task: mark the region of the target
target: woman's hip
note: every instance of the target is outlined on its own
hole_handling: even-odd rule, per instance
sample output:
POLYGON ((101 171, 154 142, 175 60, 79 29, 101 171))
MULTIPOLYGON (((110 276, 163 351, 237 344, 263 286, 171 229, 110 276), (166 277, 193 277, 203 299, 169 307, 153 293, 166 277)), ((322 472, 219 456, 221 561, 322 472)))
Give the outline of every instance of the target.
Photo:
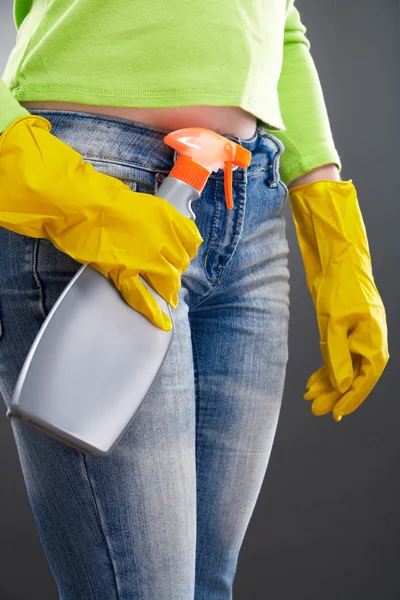
MULTIPOLYGON (((288 252, 283 211, 287 198, 287 190, 279 178, 279 160, 283 147, 277 139, 259 129, 248 141, 230 136, 253 153, 248 169, 238 169, 233 172, 233 209, 226 208, 223 173, 212 173, 199 198, 192 205, 197 225, 204 240, 197 254, 183 275, 180 301, 186 304, 189 312, 209 302, 229 303, 238 319, 245 321, 253 310, 269 312, 268 303, 277 302, 286 307, 277 319, 288 320, 289 273, 287 268, 288 252)), ((0 365, 0 374, 9 393, 31 344, 58 297, 82 265, 55 247, 50 240, 28 237, 0 228, 0 365)), ((53 126, 52 133, 80 152, 85 160, 92 163, 95 169, 122 180, 134 191, 154 193, 175 162, 178 154, 163 142, 165 131, 150 126, 113 117, 68 111, 35 110, 31 111, 49 119, 53 126)))

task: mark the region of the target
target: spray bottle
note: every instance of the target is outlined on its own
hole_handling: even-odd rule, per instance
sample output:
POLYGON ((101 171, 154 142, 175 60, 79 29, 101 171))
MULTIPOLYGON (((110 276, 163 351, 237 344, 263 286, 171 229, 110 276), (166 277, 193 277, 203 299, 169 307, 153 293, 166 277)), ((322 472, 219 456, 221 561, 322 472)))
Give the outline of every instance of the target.
MULTIPOLYGON (((66 287, 53 306, 32 345, 19 375, 7 413, 8 417, 19 418, 48 435, 76 449, 92 455, 105 456, 111 452, 129 425, 149 390, 168 352, 174 331, 173 313, 169 304, 141 277, 144 284, 170 318, 173 326, 170 331, 161 330, 127 303, 113 282, 88 265, 83 265, 66 287)), ((158 189, 155 195, 169 201, 184 215, 195 220, 191 205, 192 201, 199 198, 211 172, 224 169, 225 196, 228 209, 233 208, 232 189, 232 169, 250 165, 251 153, 241 146, 209 129, 194 127, 175 130, 164 137, 164 142, 177 150, 179 155, 172 169, 158 189)))

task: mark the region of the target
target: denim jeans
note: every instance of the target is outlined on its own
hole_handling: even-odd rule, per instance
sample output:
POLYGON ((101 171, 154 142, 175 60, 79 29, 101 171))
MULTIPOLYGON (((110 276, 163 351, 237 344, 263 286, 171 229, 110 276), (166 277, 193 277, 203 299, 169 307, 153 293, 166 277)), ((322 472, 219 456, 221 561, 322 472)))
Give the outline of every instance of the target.
MULTIPOLYGON (((288 356, 289 291, 288 250, 283 212, 289 193, 279 176, 279 158, 284 148, 278 139, 258 127, 253 137, 243 140, 228 134, 221 134, 253 152, 250 167, 233 171, 233 209, 226 209, 223 170, 211 174, 199 199, 191 204, 204 242, 183 276, 175 318, 175 332, 170 350, 149 392, 113 452, 103 458, 83 454, 19 420, 10 420, 29 500, 44 552, 58 587, 60 600, 231 600, 239 552, 265 476, 280 413, 288 356)), ((81 265, 45 239, 33 239, 0 227, 0 392, 7 406, 25 357, 53 304, 81 265)), ((179 153, 162 141, 168 130, 124 119, 82 112, 34 109, 29 112, 42 115, 52 123, 52 133, 78 151, 95 169, 124 181, 133 191, 154 193, 173 166, 179 153)))

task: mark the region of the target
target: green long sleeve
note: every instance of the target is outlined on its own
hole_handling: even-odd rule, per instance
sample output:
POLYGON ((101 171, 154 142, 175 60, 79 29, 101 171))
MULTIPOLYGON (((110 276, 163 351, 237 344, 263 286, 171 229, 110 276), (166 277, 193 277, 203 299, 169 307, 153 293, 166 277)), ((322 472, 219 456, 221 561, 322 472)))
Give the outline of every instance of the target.
POLYGON ((285 24, 283 57, 281 73, 278 83, 278 94, 282 119, 285 125, 285 131, 270 131, 283 142, 285 149, 280 161, 280 172, 282 180, 287 184, 302 175, 317 167, 325 164, 334 163, 341 169, 341 162, 334 143, 319 77, 312 57, 310 53, 310 41, 305 37, 306 28, 300 20, 299 12, 292 4, 288 11, 285 24))
POLYGON ((31 114, 27 109, 20 105, 18 101, 14 97, 9 90, 2 79, 0 77, 0 134, 15 120, 20 117, 31 114))

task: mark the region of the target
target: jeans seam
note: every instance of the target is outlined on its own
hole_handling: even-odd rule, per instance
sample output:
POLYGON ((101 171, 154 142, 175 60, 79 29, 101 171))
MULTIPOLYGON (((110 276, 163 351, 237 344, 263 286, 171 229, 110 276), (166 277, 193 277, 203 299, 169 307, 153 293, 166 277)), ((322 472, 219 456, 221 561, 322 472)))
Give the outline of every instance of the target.
POLYGON ((36 238, 32 255, 32 271, 39 293, 39 306, 43 317, 47 319, 47 314, 44 305, 44 293, 42 284, 37 271, 37 255, 39 246, 40 238, 36 238))
MULTIPOLYGON (((98 524, 100 532, 101 532, 110 562, 114 578, 116 595, 117 595, 117 600, 121 599, 118 590, 117 577, 109 546, 107 540, 101 521, 97 502, 95 494, 90 478, 87 466, 86 458, 84 454, 85 453, 81 453, 84 468, 90 491, 93 503, 95 510, 96 520, 98 524)), ((136 567, 135 557, 133 555, 133 559, 136 567)), ((141 597, 141 593, 140 596, 139 600, 141 597)))
MULTIPOLYGON (((199 421, 199 412, 198 391, 199 381, 198 362, 197 347, 193 337, 191 335, 192 341, 193 368, 194 376, 195 402, 196 420, 197 425, 199 421)), ((198 446, 198 437, 200 429, 198 425, 196 428, 196 438, 195 442, 197 448, 198 446)), ((196 470, 198 469, 197 452, 196 453, 196 470)))
POLYGON ((210 280, 219 282, 219 277, 212 277, 208 275, 207 268, 207 263, 209 254, 213 243, 215 238, 215 234, 217 227, 218 219, 220 212, 220 207, 219 205, 220 201, 217 197, 217 184, 214 187, 214 200, 215 210, 214 217, 210 234, 209 239, 208 248, 206 254, 204 258, 203 265, 206 277, 210 280))
POLYGON ((214 286, 206 295, 201 298, 196 302, 190 305, 189 306, 189 311, 203 303, 206 300, 212 296, 214 292, 218 289, 218 286, 220 282, 220 278, 216 278, 217 282, 214 286))
MULTIPOLYGON (((225 269, 229 264, 234 255, 242 235, 245 217, 246 205, 247 196, 245 198, 245 202, 241 203, 239 206, 237 214, 235 226, 234 228, 236 232, 233 238, 224 251, 225 252, 221 254, 221 258, 220 262, 225 262, 225 264, 220 264, 219 267, 221 269, 225 269)), ((246 189, 245 194, 247 195, 247 188, 246 189)), ((219 279, 222 277, 222 272, 219 279)))
POLYGON ((128 162, 99 157, 97 156, 91 156, 86 154, 82 154, 83 161, 93 162, 97 162, 108 165, 125 166, 123 167, 137 168, 138 170, 142 170, 155 175, 158 172, 162 172, 162 169, 158 169, 152 168, 147 167, 141 163, 137 163, 132 161, 128 161, 128 162))

